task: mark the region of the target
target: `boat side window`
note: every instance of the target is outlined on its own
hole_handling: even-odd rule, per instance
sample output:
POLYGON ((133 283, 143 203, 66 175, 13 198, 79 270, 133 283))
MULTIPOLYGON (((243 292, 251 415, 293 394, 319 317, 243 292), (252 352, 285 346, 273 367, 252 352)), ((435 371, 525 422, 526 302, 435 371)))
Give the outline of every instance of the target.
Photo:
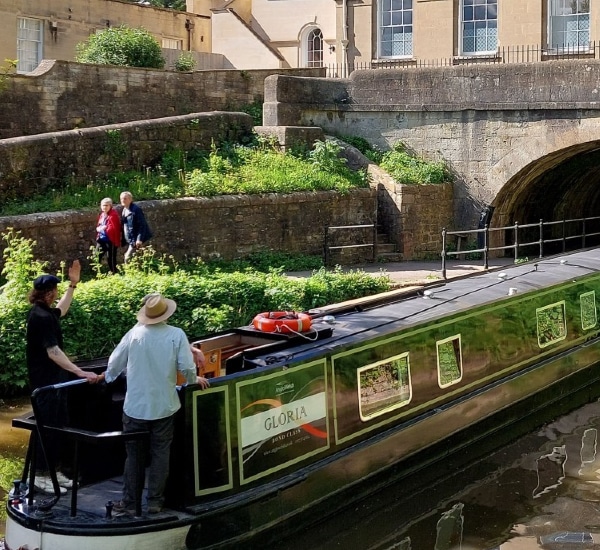
POLYGON ((360 412, 360 419, 365 421, 407 405, 412 399, 412 389, 410 373, 409 354, 405 353, 357 369, 360 412))
POLYGON ((580 299, 581 321, 583 330, 590 330, 597 326, 597 313, 595 301, 595 290, 580 294, 580 299))
POLYGON ((538 343, 540 348, 543 348, 565 339, 567 334, 565 306, 565 302, 561 301, 541 308, 536 308, 537 327, 538 343))
POLYGON ((449 338, 437 342, 438 385, 442 388, 458 383, 462 378, 462 362, 461 339, 460 335, 456 335, 449 338))

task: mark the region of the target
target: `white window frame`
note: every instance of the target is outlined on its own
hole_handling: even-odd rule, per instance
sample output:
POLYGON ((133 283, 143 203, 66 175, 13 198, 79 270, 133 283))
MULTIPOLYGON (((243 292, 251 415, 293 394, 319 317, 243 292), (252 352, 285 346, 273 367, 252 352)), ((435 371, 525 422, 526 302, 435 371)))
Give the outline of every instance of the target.
MULTIPOLYGON (((461 56, 480 56, 489 55, 497 53, 498 43, 498 6, 499 0, 460 0, 459 26, 460 46, 461 56), (480 22, 486 23, 486 42, 488 42, 488 48, 479 50, 475 43, 473 51, 465 49, 465 27, 467 23, 471 23, 475 25, 480 22), (472 19, 465 20, 465 11, 471 8, 475 11, 475 8, 483 8, 486 10, 485 19, 476 19, 475 13, 472 14, 472 19), (490 21, 495 21, 496 36, 495 41, 492 45, 494 47, 489 47, 489 29, 494 27, 488 27, 490 21), (496 18, 488 18, 487 10, 495 4, 496 11, 496 18)), ((473 39, 476 41, 478 37, 474 36, 473 39)))
MULTIPOLYGON (((414 6, 415 0, 378 0, 378 51, 380 59, 409 59, 413 57, 414 39, 414 6), (396 29, 403 29, 398 33, 409 38, 401 41, 403 52, 395 55, 392 53, 384 55, 382 46, 384 29, 396 29)), ((394 40, 390 40, 391 45, 393 50, 394 40)))
POLYGON ((301 44, 302 62, 301 66, 306 67, 324 67, 324 47, 325 43, 322 31, 318 26, 310 25, 304 29, 301 35, 301 44), (321 50, 311 50, 310 45, 314 42, 314 38, 318 32, 320 35, 321 50), (310 52, 320 52, 320 60, 310 59, 310 52))
POLYGON ((162 39, 162 48, 164 49, 183 50, 183 39, 164 37, 162 39))
POLYGON ((17 72, 22 74, 34 71, 43 59, 43 51, 44 29, 43 20, 24 17, 17 17, 17 72))
POLYGON ((575 5, 576 13, 572 13, 573 0, 548 0, 548 18, 547 22, 548 30, 548 47, 552 50, 559 51, 575 51, 588 50, 590 42, 591 8, 591 4, 590 0, 575 0, 575 5), (567 35, 570 32, 575 33, 578 41, 572 42, 559 41, 555 39, 559 34, 567 35), (574 24, 578 27, 570 31, 566 30, 556 30, 557 26, 567 27, 569 23, 574 24), (587 34, 586 40, 581 40, 583 34, 587 34), (582 24, 585 28, 579 28, 582 24), (586 7, 588 11, 583 11, 586 7))

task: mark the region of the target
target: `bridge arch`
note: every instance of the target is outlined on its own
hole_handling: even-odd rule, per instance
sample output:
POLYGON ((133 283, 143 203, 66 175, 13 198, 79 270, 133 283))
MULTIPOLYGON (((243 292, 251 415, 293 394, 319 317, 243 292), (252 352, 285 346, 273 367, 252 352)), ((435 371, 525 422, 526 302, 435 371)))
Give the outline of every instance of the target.
MULTIPOLYGON (((523 224, 537 223, 541 218, 545 221, 555 221, 563 219, 575 219, 600 215, 600 139, 565 146, 551 151, 535 159, 527 158, 527 153, 521 150, 504 158, 499 166, 494 167, 494 171, 508 175, 507 167, 512 166, 515 171, 500 189, 491 204, 495 208, 490 227, 510 226, 517 222, 523 224), (523 163, 526 159, 530 161, 519 168, 518 159, 523 163)), ((538 141, 526 149, 531 153, 552 147, 550 143, 538 141)), ((567 235, 580 230, 573 227, 566 227, 567 235)), ((562 226, 556 228, 555 235, 563 230, 562 226)), ((592 227, 586 229, 591 232, 592 227)))

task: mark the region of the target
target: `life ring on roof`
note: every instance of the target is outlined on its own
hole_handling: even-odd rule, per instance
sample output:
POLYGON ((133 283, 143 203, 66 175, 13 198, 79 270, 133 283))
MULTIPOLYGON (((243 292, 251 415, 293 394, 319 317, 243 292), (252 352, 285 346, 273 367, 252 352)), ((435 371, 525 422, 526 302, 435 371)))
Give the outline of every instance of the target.
POLYGON ((267 312, 261 313, 255 316, 252 322, 253 327, 262 332, 271 332, 290 333, 307 331, 311 328, 312 320, 310 315, 303 313, 298 313, 291 311, 282 311, 278 312, 267 312))

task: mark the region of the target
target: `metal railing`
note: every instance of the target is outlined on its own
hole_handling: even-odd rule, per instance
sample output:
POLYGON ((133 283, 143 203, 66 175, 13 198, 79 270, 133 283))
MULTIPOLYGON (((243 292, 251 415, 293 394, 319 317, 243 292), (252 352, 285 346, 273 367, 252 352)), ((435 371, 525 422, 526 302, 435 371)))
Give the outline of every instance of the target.
POLYGON ((137 479, 135 501, 135 516, 141 516, 141 505, 144 473, 143 448, 149 437, 148 431, 130 431, 94 432, 82 429, 47 425, 39 406, 40 396, 52 392, 64 391, 75 386, 87 385, 87 379, 78 379, 72 381, 38 388, 33 391, 31 396, 33 415, 13 419, 12 426, 32 431, 30 438, 21 479, 16 481, 12 496, 23 501, 27 501, 28 506, 34 505, 37 445, 48 468, 53 488, 53 496, 48 499, 40 499, 37 504, 38 511, 48 512, 57 504, 61 496, 54 456, 48 452, 49 439, 59 437, 73 442, 73 452, 72 471, 73 485, 71 491, 70 516, 75 518, 77 513, 79 468, 80 464, 79 448, 81 444, 103 445, 116 441, 132 441, 139 446, 138 459, 136 463, 137 479))
POLYGON ((376 258, 377 242, 377 229, 376 224, 363 224, 361 225, 335 226, 325 227, 324 246, 324 262, 325 266, 329 266, 331 261, 331 250, 339 250, 357 248, 372 247, 372 259, 374 262, 376 258), (360 244, 340 245, 331 245, 331 241, 332 237, 331 232, 341 230, 354 230, 357 229, 372 229, 372 241, 360 244))
POLYGON ((590 245, 589 239, 600 235, 600 223, 592 224, 600 221, 600 216, 583 218, 567 219, 556 221, 546 221, 542 219, 537 223, 519 225, 518 222, 510 226, 490 228, 487 224, 482 228, 470 230, 452 231, 442 230, 442 250, 441 254, 442 266, 441 270, 443 278, 446 279, 446 261, 447 257, 469 254, 482 253, 484 270, 489 268, 489 253, 493 251, 513 250, 515 262, 519 259, 519 255, 526 249, 534 248, 540 259, 545 255, 545 246, 552 243, 561 243, 558 252, 566 252, 568 244, 571 250, 575 248, 585 248, 590 245), (472 235, 476 236, 478 248, 465 250, 461 250, 459 245, 456 250, 448 250, 448 237, 455 236, 458 242, 472 235), (497 246, 490 246, 490 235, 501 231, 512 231, 512 244, 497 246), (577 239, 581 239, 580 246, 573 247, 571 242, 577 239), (551 229, 549 237, 544 233, 547 229, 551 229), (532 238, 535 233, 536 238, 532 238))
POLYGON ((540 45, 519 45, 499 47, 495 53, 480 55, 458 55, 444 58, 428 59, 405 58, 399 59, 382 59, 371 61, 352 62, 345 64, 331 64, 326 66, 326 77, 331 78, 347 78, 354 70, 377 69, 404 69, 446 67, 468 65, 510 64, 539 62, 557 60, 586 59, 600 59, 600 42, 594 41, 582 46, 567 45, 560 47, 544 47, 540 45))

